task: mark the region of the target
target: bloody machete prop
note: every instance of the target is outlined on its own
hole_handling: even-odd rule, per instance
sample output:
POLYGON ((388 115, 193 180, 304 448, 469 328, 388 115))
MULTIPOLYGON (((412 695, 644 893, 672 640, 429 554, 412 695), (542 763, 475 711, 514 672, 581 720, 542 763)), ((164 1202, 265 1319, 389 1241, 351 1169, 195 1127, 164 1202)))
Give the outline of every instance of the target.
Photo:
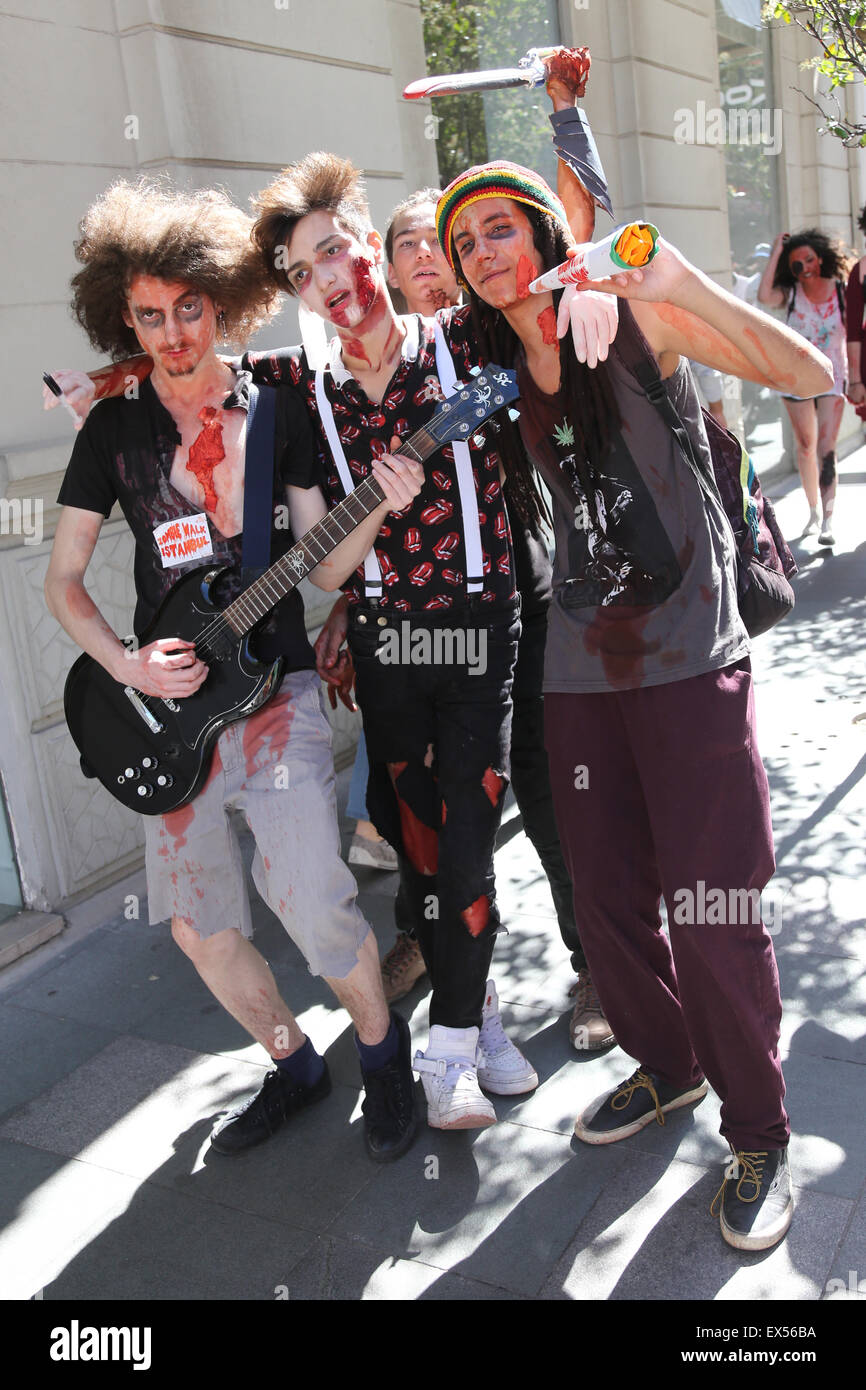
MULTIPOLYGON (((409 84, 404 90, 404 99, 413 100, 438 96, 521 87, 527 90, 536 90, 546 84, 555 73, 555 64, 560 63, 578 77, 575 95, 582 96, 591 60, 588 48, 570 49, 531 48, 515 67, 449 75, 433 74, 409 84), (554 57, 550 68, 544 61, 554 57)), ((554 142, 558 155, 573 171, 597 204, 614 217, 603 168, 585 112, 576 106, 553 114, 554 142)))

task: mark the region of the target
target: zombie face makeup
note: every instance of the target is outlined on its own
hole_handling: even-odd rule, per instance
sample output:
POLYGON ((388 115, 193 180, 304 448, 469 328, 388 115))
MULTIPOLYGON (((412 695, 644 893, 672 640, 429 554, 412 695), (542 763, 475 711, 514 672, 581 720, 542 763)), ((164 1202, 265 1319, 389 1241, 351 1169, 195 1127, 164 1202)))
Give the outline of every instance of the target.
POLYGON ((370 234, 371 241, 364 245, 350 232, 344 229, 333 214, 321 210, 309 214, 297 223, 285 249, 287 262, 286 275, 288 283, 308 309, 342 329, 365 332, 384 315, 387 295, 380 267, 382 242, 374 232, 370 234))
POLYGON ((492 307, 503 310, 518 304, 529 297, 529 282, 544 270, 540 254, 534 244, 532 226, 520 204, 510 198, 494 197, 470 204, 458 216, 454 228, 453 239, 464 277, 479 296, 492 307))
POLYGON ((388 274, 389 284, 403 293, 410 311, 429 315, 437 309, 459 301, 459 286, 437 239, 435 220, 435 203, 417 205, 398 217, 392 230, 392 259, 388 274))
POLYGON ((800 281, 821 277, 821 262, 819 257, 809 245, 801 245, 789 253, 789 268, 796 279, 800 281))
POLYGON ((210 297, 182 282, 172 282, 149 276, 139 275, 134 278, 128 292, 124 321, 133 329, 144 352, 150 354, 160 369, 170 376, 190 376, 213 346, 216 334, 217 311, 210 297))

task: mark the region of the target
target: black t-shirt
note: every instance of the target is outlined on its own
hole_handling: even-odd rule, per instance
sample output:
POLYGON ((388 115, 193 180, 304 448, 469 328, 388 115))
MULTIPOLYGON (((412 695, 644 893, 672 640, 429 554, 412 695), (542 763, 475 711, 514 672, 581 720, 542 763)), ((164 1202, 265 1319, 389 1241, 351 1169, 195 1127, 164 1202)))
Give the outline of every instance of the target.
MULTIPOLYGON (((147 379, 141 383, 138 399, 112 398, 97 404, 78 435, 57 502, 108 516, 118 501, 135 539, 134 575, 137 598, 133 629, 141 637, 170 590, 180 578, 199 567, 233 566, 234 573, 224 576, 212 590, 213 599, 224 607, 245 588, 241 575, 242 536, 225 538, 205 514, 169 482, 175 451, 181 440, 175 421, 147 379)), ((294 544, 288 521, 285 487, 290 484, 305 489, 316 485, 316 461, 309 419, 291 392, 276 392, 275 447, 271 563, 280 557, 294 544)), ((256 631, 253 643, 256 654, 265 662, 284 656, 288 670, 309 669, 316 663, 306 634, 303 603, 297 589, 284 597, 256 631)), ((253 386, 248 373, 242 373, 223 407, 248 410, 253 386)))
POLYGON ((504 495, 510 520, 516 582, 521 598, 521 613, 524 618, 546 611, 552 596, 552 563, 550 555, 550 547, 539 522, 534 519, 527 523, 522 521, 516 509, 506 480, 504 495))

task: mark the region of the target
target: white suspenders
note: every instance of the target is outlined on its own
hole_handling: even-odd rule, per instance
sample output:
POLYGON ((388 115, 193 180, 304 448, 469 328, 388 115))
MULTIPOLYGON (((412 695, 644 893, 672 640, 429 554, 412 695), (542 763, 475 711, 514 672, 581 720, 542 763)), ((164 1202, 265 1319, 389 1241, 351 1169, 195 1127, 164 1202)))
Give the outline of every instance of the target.
MULTIPOLYGON (((469 449, 467 441, 455 441, 450 445, 453 449, 463 523, 466 564, 466 588, 471 594, 483 590, 483 561, 477 500, 469 449)), ((315 395, 321 421, 344 491, 349 494, 354 485, 336 425, 332 408, 325 389, 323 369, 315 373, 315 395)), ((455 392, 456 374, 452 358, 439 322, 434 320, 437 373, 446 398, 455 392)), ((382 576, 375 549, 371 548, 364 561, 365 595, 368 599, 378 599, 382 594, 382 576)))
MULTIPOLYGON (((347 494, 354 490, 354 485, 335 423, 333 411, 325 390, 323 369, 318 369, 315 375, 315 394, 320 417, 344 492, 347 494)), ((372 546, 364 561, 365 587, 365 595, 368 599, 381 597, 383 588, 380 565, 372 546)))

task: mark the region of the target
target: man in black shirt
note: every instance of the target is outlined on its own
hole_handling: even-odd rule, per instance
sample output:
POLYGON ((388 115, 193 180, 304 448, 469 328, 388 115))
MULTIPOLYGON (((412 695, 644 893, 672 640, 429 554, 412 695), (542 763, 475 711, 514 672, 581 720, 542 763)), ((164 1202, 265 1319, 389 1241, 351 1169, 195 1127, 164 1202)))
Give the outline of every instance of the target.
MULTIPOLYGON (((194 694, 209 675, 191 642, 165 637, 127 651, 91 600, 83 581, 104 520, 117 499, 135 536, 136 634, 140 636, 174 582, 203 560, 238 565, 243 523, 247 411, 255 392, 248 373, 235 373, 215 353, 216 330, 243 339, 266 315, 274 299, 249 245, 250 220, 218 193, 183 195, 118 181, 88 212, 76 253, 84 268, 75 276, 75 312, 94 345, 122 358, 136 344, 153 359, 153 374, 128 398, 110 399, 96 408, 79 435, 59 498, 63 506, 46 581, 48 607, 76 642, 119 681, 157 699, 178 700, 194 694), (180 558, 165 532, 184 520, 204 539, 192 560, 180 558)), ((367 1151, 378 1162, 396 1158, 410 1146, 416 1125, 407 1024, 389 1013, 382 992, 375 939, 355 902, 355 882, 339 857, 330 738, 297 592, 280 602, 257 634, 257 654, 264 659, 283 656, 288 673, 278 694, 254 714, 222 731, 207 781, 195 799, 169 814, 145 820, 151 922, 172 916, 172 934, 221 1004, 267 1049, 275 1064, 258 1095, 226 1120, 212 1138, 215 1150, 231 1154, 266 1139, 290 1114, 329 1094, 328 1069, 282 999, 266 962, 252 944, 241 861, 226 812, 241 810, 257 839, 253 876, 264 897, 305 955, 312 971, 324 976, 353 1019, 365 1088, 364 1114, 367 1151)), ((280 393, 277 414, 274 497, 298 536, 326 515, 325 501, 315 482, 309 423, 289 393, 280 393)), ((410 460, 385 454, 374 470, 387 498, 310 575, 323 588, 334 589, 353 571, 390 511, 411 504, 423 472, 410 460)), ((292 544, 288 529, 273 532, 277 547, 292 544)), ((239 589, 236 576, 225 585, 227 602, 239 589)))

